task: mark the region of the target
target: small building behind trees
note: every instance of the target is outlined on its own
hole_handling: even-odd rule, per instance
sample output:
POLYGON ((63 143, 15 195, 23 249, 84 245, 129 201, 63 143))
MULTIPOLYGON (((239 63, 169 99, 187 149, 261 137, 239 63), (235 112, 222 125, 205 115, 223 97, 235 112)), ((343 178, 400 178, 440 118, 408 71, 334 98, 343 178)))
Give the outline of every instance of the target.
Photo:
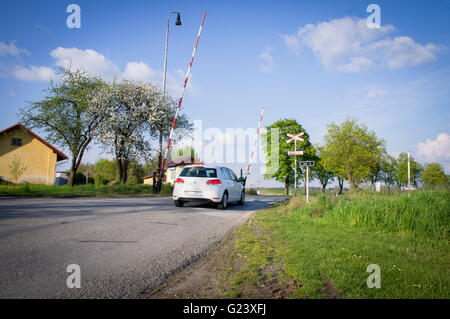
MULTIPOLYGON (((190 165, 197 164, 202 165, 204 164, 196 161, 194 156, 185 156, 183 157, 179 157, 171 161, 166 164, 167 170, 163 180, 164 183, 174 184, 176 179, 186 165, 190 165)), ((143 177, 143 184, 153 185, 153 174, 151 174, 143 177)))
POLYGON ((18 123, 1 131, 0 132, 0 179, 16 183, 44 184, 51 185, 55 183, 57 162, 68 159, 67 156, 55 147, 44 140, 22 124, 18 123))

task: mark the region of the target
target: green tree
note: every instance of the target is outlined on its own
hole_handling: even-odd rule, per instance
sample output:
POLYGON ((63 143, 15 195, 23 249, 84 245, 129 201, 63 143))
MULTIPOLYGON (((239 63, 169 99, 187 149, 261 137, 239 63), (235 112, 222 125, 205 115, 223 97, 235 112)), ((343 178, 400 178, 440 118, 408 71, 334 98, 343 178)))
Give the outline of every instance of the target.
POLYGON ((17 157, 17 155, 15 155, 14 158, 9 165, 9 168, 10 172, 14 179, 15 183, 17 183, 18 179, 22 176, 27 169, 27 167, 21 162, 20 158, 17 157))
MULTIPOLYGON (((397 184, 399 188, 408 184, 408 153, 400 153, 397 162, 395 169, 394 175, 394 179, 397 184)), ((417 182, 420 176, 421 171, 422 167, 418 162, 417 163, 411 155, 410 158, 410 173, 411 181, 417 188, 417 182)))
POLYGON ((98 113, 106 114, 107 120, 103 121, 99 127, 98 139, 106 150, 115 155, 119 171, 119 181, 125 184, 128 177, 128 166, 131 159, 141 158, 145 159, 149 158, 151 147, 148 133, 152 133, 154 123, 167 116, 167 108, 161 105, 161 93, 157 87, 147 82, 123 81, 121 82, 114 82, 100 94, 103 98, 98 100, 96 106, 98 113))
POLYGON ((366 180, 370 179, 378 162, 379 155, 384 149, 384 141, 377 138, 373 131, 369 131, 366 125, 354 119, 349 118, 339 125, 332 123, 328 125, 328 131, 324 138, 325 144, 321 156, 323 165, 325 169, 331 171, 338 176, 344 177, 349 181, 350 189, 357 188, 360 183, 366 180))
POLYGON ((100 185, 105 184, 111 181, 116 181, 119 179, 118 172, 117 164, 115 160, 101 159, 94 164, 95 172, 96 170, 95 179, 95 183, 96 185, 100 185))
POLYGON ((287 134, 298 134, 304 132, 302 137, 304 141, 297 141, 297 150, 302 150, 305 154, 301 156, 297 156, 297 188, 300 183, 303 176, 303 172, 298 162, 304 160, 316 160, 316 153, 315 149, 311 143, 309 135, 305 130, 302 125, 298 123, 295 119, 281 119, 271 125, 266 127, 267 132, 261 135, 261 140, 263 143, 267 159, 266 164, 267 172, 264 177, 267 179, 273 178, 278 181, 284 183, 285 187, 285 195, 289 194, 289 188, 294 186, 295 175, 294 164, 294 156, 289 156, 288 151, 294 151, 294 142, 287 143, 287 134), (278 163, 273 163, 273 159, 278 157, 278 163), (278 133, 278 138, 272 138, 272 135, 278 133))
POLYGON ((43 100, 31 103, 26 107, 21 109, 18 115, 22 123, 29 127, 43 129, 47 134, 46 138, 51 142, 69 149, 72 155, 70 173, 68 179, 68 184, 73 186, 74 182, 74 178, 82 159, 84 153, 88 146, 95 136, 96 129, 104 117, 104 113, 96 112, 95 107, 92 106, 92 102, 100 91, 106 85, 101 78, 86 74, 83 70, 72 71, 68 69, 60 69, 61 80, 55 83, 50 82, 50 88, 46 90, 47 95, 43 100))
POLYGON ((386 156, 387 156, 386 150, 383 145, 384 144, 382 144, 378 146, 378 151, 375 155, 375 159, 372 166, 371 167, 370 174, 368 178, 368 179, 372 185, 373 188, 379 180, 382 180, 382 175, 383 173, 382 168, 384 163, 382 162, 384 161, 386 156))
POLYGON ((195 151, 193 147, 187 145, 183 147, 176 147, 169 153, 169 157, 168 159, 169 161, 177 159, 177 158, 186 157, 192 156, 194 158, 194 162, 199 162, 200 160, 199 156, 198 155, 195 151))
POLYGON ((429 163, 427 164, 426 164, 422 172, 421 176, 421 180, 426 187, 434 188, 439 187, 447 187, 448 185, 448 178, 445 173, 444 169, 442 167, 439 163, 429 163))
POLYGON ((141 183, 143 182, 143 178, 146 174, 148 167, 144 164, 139 163, 139 161, 135 159, 131 159, 129 165, 129 171, 128 176, 132 177, 133 181, 129 183, 136 184, 141 183))
POLYGON ((89 183, 90 181, 93 182, 94 182, 94 179, 92 177, 88 178, 88 176, 80 172, 77 172, 74 179, 74 185, 85 185, 89 183))
POLYGON ((397 161, 394 157, 387 155, 386 155, 382 158, 381 163, 381 171, 380 176, 381 180, 385 183, 389 190, 391 186, 395 184, 395 173, 397 162, 397 161))
MULTIPOLYGON (((151 124, 152 135, 158 137, 158 145, 159 149, 158 154, 158 162, 157 169, 161 168, 163 156, 163 143, 167 142, 173 122, 177 108, 177 102, 170 97, 166 92, 166 96, 164 99, 164 104, 162 104, 163 112, 163 116, 154 119, 151 124)), ((192 125, 189 121, 188 117, 184 114, 179 114, 174 128, 175 129, 175 134, 185 136, 185 133, 192 130, 192 125)), ((175 136, 172 136, 172 142, 173 140, 175 136)))
POLYGON ((336 177, 338 178, 339 194, 342 194, 343 192, 343 187, 344 181, 345 179, 341 176, 336 177))
POLYGON ((95 169, 94 164, 86 163, 80 163, 79 167, 78 168, 78 172, 83 174, 85 177, 85 184, 91 183, 91 179, 93 180, 94 177, 96 172, 95 169))
POLYGON ((315 163, 315 167, 314 165, 311 169, 312 176, 317 179, 318 179, 322 186, 322 192, 324 192, 329 182, 333 182, 335 177, 334 173, 331 171, 325 169, 320 159, 320 153, 323 149, 319 147, 318 149, 319 155, 318 154, 319 158, 315 163))

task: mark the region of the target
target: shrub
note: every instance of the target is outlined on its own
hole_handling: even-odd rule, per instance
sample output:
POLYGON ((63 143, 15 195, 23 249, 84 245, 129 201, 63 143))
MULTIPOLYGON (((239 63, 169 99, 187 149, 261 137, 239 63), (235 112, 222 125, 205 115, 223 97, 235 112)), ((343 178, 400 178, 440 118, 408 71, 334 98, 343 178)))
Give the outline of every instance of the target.
POLYGON ((74 179, 74 185, 81 185, 86 184, 86 176, 82 173, 76 173, 74 179))

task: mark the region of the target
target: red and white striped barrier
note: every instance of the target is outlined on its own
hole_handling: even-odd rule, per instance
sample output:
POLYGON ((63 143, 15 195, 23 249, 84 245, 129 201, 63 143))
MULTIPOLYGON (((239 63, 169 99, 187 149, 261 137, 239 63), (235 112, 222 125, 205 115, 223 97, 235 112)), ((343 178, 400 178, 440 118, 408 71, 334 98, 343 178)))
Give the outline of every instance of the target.
POLYGON ((162 176, 162 174, 167 158, 173 132, 177 119, 179 111, 181 107, 182 101, 188 80, 196 51, 202 29, 206 14, 205 10, 202 20, 198 33, 193 52, 189 65, 187 73, 184 81, 184 85, 182 91, 181 96, 179 100, 176 112, 170 132, 168 141, 165 152, 163 162, 162 160, 161 172, 160 176, 162 176))
POLYGON ((250 170, 251 164, 253 157, 255 149, 256 149, 257 141, 259 134, 262 121, 263 117, 264 110, 264 106, 263 105, 262 109, 258 125, 257 133, 255 139, 252 152, 249 159, 249 163, 248 165, 246 174, 248 175, 250 174, 250 170))

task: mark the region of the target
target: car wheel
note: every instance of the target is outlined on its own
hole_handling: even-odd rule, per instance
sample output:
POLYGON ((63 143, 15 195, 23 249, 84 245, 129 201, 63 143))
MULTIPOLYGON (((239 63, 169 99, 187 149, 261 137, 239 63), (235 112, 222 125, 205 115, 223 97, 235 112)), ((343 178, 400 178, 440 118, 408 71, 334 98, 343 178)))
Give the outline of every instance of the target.
POLYGON ((228 194, 229 193, 225 192, 222 198, 222 201, 218 204, 218 208, 222 210, 226 209, 228 205, 228 194))
POLYGON ((238 202, 239 205, 244 205, 245 201, 245 191, 242 191, 240 200, 238 202))
POLYGON ((184 203, 184 202, 177 200, 175 200, 174 203, 176 207, 183 207, 184 203))

